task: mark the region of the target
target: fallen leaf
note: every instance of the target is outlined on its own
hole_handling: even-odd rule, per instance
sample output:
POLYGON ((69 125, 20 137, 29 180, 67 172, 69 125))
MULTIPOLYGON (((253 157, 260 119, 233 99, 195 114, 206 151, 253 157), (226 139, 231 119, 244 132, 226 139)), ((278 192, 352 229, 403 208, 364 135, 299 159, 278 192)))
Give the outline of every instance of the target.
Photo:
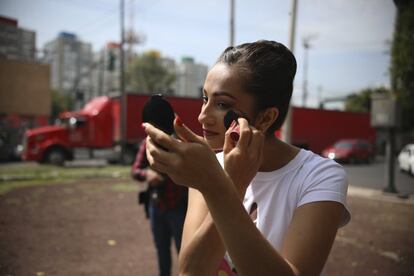
POLYGON ((115 246, 117 242, 114 240, 108 240, 107 243, 109 246, 115 246))

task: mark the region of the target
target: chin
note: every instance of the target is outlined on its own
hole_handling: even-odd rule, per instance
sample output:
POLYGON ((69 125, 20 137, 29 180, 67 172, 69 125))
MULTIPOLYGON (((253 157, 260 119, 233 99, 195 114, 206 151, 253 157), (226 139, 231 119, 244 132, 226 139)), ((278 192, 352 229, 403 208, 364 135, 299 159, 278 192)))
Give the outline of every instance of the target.
POLYGON ((222 149, 224 144, 224 140, 210 137, 204 137, 205 140, 210 147, 215 151, 221 151, 222 149))

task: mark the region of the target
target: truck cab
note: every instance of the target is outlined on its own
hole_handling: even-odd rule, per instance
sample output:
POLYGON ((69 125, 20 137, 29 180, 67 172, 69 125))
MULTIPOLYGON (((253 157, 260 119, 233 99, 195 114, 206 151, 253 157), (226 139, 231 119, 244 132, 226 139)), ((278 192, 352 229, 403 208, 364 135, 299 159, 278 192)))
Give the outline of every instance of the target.
POLYGON ((66 160, 72 160, 74 157, 74 151, 78 149, 84 149, 103 148, 112 146, 113 142, 112 125, 113 127, 112 116, 112 103, 110 97, 98 97, 89 102, 82 110, 78 111, 61 113, 55 125, 31 129, 27 130, 24 139, 22 157, 25 160, 31 160, 58 165, 63 165, 66 160))

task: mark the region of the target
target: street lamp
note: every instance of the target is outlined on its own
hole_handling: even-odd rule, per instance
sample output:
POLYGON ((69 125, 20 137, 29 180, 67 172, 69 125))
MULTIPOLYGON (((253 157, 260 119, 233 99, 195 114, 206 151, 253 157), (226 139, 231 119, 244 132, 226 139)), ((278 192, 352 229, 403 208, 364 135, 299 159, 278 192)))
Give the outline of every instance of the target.
POLYGON ((308 52, 311 46, 309 41, 316 38, 316 35, 310 35, 308 36, 303 38, 304 55, 303 82, 303 86, 302 105, 304 107, 306 107, 306 105, 308 94, 308 85, 307 81, 308 69, 308 58, 309 52, 308 52))
MULTIPOLYGON (((295 41, 296 25, 297 3, 297 0, 291 0, 290 22, 289 38, 289 42, 288 47, 293 54, 294 52, 295 41)), ((291 143, 292 121, 292 108, 290 103, 289 107, 281 133, 281 139, 287 143, 291 143)))
POLYGON ((235 0, 230 0, 230 22, 229 39, 229 46, 234 46, 234 22, 235 4, 235 0))

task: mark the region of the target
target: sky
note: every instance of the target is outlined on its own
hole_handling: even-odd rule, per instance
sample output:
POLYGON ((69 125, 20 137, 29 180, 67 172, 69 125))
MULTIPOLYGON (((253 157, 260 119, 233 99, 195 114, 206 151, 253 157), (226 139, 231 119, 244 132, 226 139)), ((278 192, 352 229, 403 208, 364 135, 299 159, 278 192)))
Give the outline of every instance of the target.
MULTIPOLYGON (((298 64, 293 100, 294 105, 302 106, 302 96, 304 77, 304 54, 303 39, 309 38, 307 85, 309 94, 306 106, 316 107, 320 99, 340 97, 371 87, 389 86, 390 49, 393 33, 396 10, 393 0, 298 0, 294 51, 298 64)), ((138 52, 154 49, 160 51, 163 56, 174 58, 178 62, 185 56, 193 57, 195 61, 211 67, 221 53, 229 44, 229 28, 230 0, 211 0, 207 1, 185 0, 125 0, 125 28, 131 27, 144 38, 143 42, 133 48, 138 52)), ((120 0, 0 0, 0 15, 17 19, 19 26, 36 32, 36 47, 40 50, 45 43, 56 38, 59 32, 64 31, 75 33, 81 40, 92 44, 94 51, 98 51, 111 41, 120 42, 120 0)), ((235 44, 255 41, 261 39, 275 40, 288 46, 290 30, 290 13, 291 0, 235 0, 235 44)))

